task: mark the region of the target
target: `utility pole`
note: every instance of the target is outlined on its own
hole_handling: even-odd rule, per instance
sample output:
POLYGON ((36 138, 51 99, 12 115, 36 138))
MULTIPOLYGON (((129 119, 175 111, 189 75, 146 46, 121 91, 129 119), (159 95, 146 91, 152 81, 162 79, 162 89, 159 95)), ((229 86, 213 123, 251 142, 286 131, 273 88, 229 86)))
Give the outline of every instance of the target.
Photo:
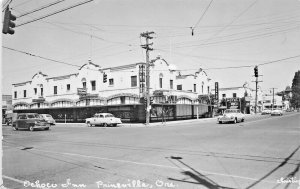
POLYGON ((273 112, 274 102, 275 102, 274 95, 274 89, 278 89, 276 88, 271 88, 272 90, 273 95, 272 104, 272 110, 273 112))
POLYGON ((263 81, 258 81, 258 77, 263 75, 258 75, 258 66, 255 66, 254 69, 254 75, 256 79, 255 81, 256 85, 255 94, 255 115, 257 112, 257 100, 258 98, 257 99, 258 86, 258 82, 262 82, 263 81))
POLYGON ((150 43, 149 45, 149 39, 150 39, 154 38, 149 35, 154 34, 153 30, 152 32, 145 32, 140 34, 140 36, 145 38, 146 42, 146 44, 140 46, 145 49, 146 49, 146 125, 149 125, 150 119, 150 66, 149 55, 149 51, 150 51, 154 50, 148 46, 153 45, 153 43, 150 43))

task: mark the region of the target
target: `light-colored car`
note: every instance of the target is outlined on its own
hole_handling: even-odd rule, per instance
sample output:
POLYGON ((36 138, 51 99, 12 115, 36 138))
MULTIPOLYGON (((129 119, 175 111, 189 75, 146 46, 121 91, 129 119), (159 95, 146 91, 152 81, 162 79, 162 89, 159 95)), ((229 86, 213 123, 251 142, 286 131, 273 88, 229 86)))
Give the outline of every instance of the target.
POLYGON ((279 109, 276 109, 271 112, 271 116, 273 116, 277 115, 282 116, 283 115, 283 111, 279 109))
POLYGON ((40 114, 41 117, 42 115, 43 120, 44 118, 46 122, 52 125, 55 125, 56 123, 56 122, 50 114, 40 114))
POLYGON ((225 110, 223 115, 218 117, 218 123, 222 124, 223 123, 230 122, 235 123, 239 122, 243 122, 245 121, 245 117, 243 113, 238 109, 228 109, 226 110, 225 110))
POLYGON ((271 114, 271 110, 269 109, 265 109, 260 113, 263 115, 267 114, 271 114))
POLYGON ((120 118, 117 118, 113 116, 115 115, 108 113, 97 113, 91 118, 87 118, 85 122, 89 127, 92 126, 101 125, 106 127, 107 126, 117 126, 117 124, 121 124, 122 123, 120 118))
POLYGON ((50 126, 50 124, 45 121, 39 114, 35 113, 21 113, 17 116, 16 120, 13 121, 12 126, 14 130, 25 129, 27 129, 31 131, 34 131, 34 129, 40 129, 49 130, 50 126))

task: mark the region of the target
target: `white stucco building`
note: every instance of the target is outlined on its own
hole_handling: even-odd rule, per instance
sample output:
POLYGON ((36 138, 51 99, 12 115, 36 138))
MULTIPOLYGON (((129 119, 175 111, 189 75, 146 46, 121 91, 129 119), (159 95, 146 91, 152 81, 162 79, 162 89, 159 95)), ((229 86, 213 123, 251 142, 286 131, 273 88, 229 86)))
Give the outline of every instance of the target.
MULTIPOLYGON (((15 110, 20 109, 35 109, 86 106, 112 105, 127 104, 139 104, 146 90, 146 77, 145 79, 146 64, 141 62, 122 66, 112 67, 107 67, 103 68, 89 61, 90 62, 80 67, 77 73, 62 76, 52 77, 47 75, 41 71, 35 74, 29 81, 13 84, 12 93, 12 104, 15 110)), ((155 103, 195 104, 199 103, 198 99, 198 95, 209 94, 211 87, 211 83, 206 73, 200 69, 195 73, 187 75, 182 75, 176 70, 176 66, 170 64, 159 56, 150 66, 150 93, 155 103)))

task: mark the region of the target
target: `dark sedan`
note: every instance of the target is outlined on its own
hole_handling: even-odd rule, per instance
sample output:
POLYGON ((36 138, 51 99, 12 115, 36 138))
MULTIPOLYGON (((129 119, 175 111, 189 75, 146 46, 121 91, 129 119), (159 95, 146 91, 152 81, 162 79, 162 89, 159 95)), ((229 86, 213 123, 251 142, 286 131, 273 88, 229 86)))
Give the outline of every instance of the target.
POLYGON ((49 130, 50 126, 50 124, 45 121, 39 114, 35 113, 20 113, 19 115, 18 113, 17 119, 13 122, 12 126, 14 130, 22 129, 26 129, 32 131, 33 131, 36 129, 40 129, 49 130))

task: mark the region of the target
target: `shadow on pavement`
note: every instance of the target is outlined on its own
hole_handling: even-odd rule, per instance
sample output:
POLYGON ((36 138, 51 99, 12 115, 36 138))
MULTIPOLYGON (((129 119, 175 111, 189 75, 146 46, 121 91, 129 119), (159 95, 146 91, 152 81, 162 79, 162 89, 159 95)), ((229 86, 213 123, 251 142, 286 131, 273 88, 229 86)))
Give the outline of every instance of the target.
POLYGON ((182 157, 177 157, 171 156, 169 159, 178 161, 180 163, 190 170, 186 171, 180 172, 184 175, 189 177, 184 179, 179 179, 169 178, 167 179, 174 181, 183 182, 192 184, 196 184, 204 186, 210 189, 235 189, 233 188, 222 186, 217 183, 206 176, 202 174, 193 168, 182 161, 182 157), (188 179, 190 178, 194 180, 195 181, 189 181, 188 179))
MULTIPOLYGON (((297 151, 299 150, 300 146, 299 146, 286 158, 285 158, 283 162, 276 167, 261 178, 253 183, 245 189, 249 189, 253 187, 269 176, 280 168, 287 164, 288 162, 297 151)), ((289 177, 289 175, 295 175, 299 170, 299 162, 295 170, 288 175, 287 177, 289 177)))

